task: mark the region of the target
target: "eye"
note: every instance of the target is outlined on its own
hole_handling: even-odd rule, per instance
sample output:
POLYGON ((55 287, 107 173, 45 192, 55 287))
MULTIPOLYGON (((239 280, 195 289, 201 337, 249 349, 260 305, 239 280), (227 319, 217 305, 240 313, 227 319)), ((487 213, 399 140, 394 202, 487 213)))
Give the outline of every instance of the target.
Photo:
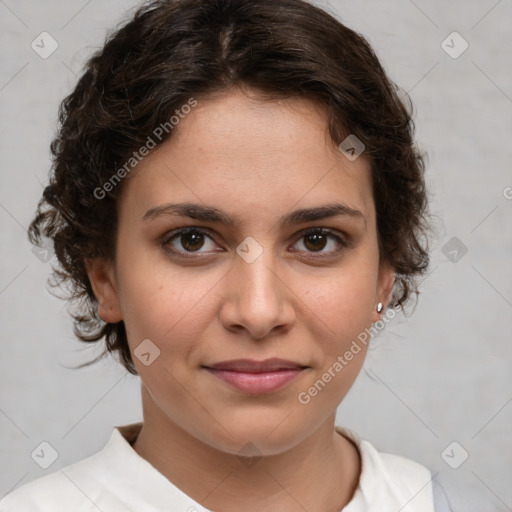
POLYGON ((327 254, 334 254, 339 252, 349 245, 347 241, 343 237, 336 234, 337 232, 328 228, 313 228, 301 233, 301 236, 297 243, 300 242, 307 252, 327 254), (333 240, 334 249, 321 252, 329 243, 329 239, 333 240))
MULTIPOLYGON (((193 227, 181 229, 173 232, 164 237, 161 243, 164 250, 179 257, 192 258, 196 258, 192 253, 206 254, 211 251, 220 252, 211 236, 205 230, 193 227), (199 251, 206 246, 206 251, 199 251), (206 242, 210 240, 210 248, 206 242)), ((328 228, 313 228, 301 233, 300 237, 296 244, 301 243, 305 249, 295 249, 291 252, 298 252, 303 251, 331 255, 339 252, 350 245, 348 241, 336 231, 328 228), (329 239, 333 241, 334 248, 327 251, 322 251, 329 243, 329 239)))
MULTIPOLYGON (((203 230, 196 228, 184 228, 164 238, 162 242, 162 247, 167 251, 185 257, 195 257, 186 255, 196 252, 200 252, 199 249, 203 248, 205 244, 205 240, 208 239, 213 243, 209 250, 215 249, 216 245, 208 234, 203 230)), ((204 253, 209 251, 200 251, 204 253)))

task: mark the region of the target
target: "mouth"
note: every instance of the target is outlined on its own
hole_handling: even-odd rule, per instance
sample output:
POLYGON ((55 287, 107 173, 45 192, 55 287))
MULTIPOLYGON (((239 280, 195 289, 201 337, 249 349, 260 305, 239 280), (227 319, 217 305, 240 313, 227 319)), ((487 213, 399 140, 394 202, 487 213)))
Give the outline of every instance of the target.
POLYGON ((309 367, 296 362, 274 358, 261 361, 242 359, 226 361, 202 367, 209 372, 209 373, 241 391, 247 394, 259 394, 275 392, 283 388, 309 367))

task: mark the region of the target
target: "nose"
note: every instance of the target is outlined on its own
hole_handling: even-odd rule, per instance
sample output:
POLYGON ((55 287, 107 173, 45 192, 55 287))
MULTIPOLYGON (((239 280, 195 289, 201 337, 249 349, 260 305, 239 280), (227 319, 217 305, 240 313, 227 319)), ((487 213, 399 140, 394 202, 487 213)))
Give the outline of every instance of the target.
POLYGON ((226 277, 223 301, 220 313, 221 321, 225 328, 233 332, 239 332, 246 331, 251 338, 259 340, 289 330, 293 323, 296 315, 294 305, 297 296, 293 293, 293 286, 283 264, 279 262, 270 249, 265 248, 261 254, 252 262, 246 261, 243 257, 237 256, 233 267, 226 277))

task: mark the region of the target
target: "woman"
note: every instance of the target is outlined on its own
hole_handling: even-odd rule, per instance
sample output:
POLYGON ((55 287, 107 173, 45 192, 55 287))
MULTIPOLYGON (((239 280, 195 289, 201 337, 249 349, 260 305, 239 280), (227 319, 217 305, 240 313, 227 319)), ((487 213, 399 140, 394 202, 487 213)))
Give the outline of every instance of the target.
POLYGON ((403 457, 381 453, 351 430, 334 425, 336 409, 360 372, 369 343, 368 328, 383 324, 396 307, 405 308, 429 262, 424 237, 429 230, 423 159, 414 146, 412 117, 366 41, 324 11, 301 0, 159 1, 140 7, 131 21, 116 31, 91 59, 73 92, 61 103, 59 132, 52 145, 54 168, 29 233, 34 243, 50 236, 60 263, 55 276, 72 285, 77 336, 88 343, 106 339, 106 352, 117 354, 128 371, 141 377, 144 422, 116 427, 107 446, 97 454, 18 488, 0 503, 0 511, 129 510, 300 511, 429 511, 445 509, 428 468, 403 457))

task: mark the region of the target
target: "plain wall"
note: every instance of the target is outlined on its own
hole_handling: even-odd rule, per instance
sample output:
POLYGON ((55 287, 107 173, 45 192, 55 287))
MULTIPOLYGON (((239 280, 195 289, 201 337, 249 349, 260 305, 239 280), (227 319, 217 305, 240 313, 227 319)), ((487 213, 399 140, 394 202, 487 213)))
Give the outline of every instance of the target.
MULTIPOLYGON (((417 309, 409 318, 397 317, 375 338, 360 375, 338 411, 337 423, 349 427, 384 451, 404 455, 429 467, 448 491, 456 511, 512 510, 512 341, 512 218, 512 75, 511 71, 512 25, 512 1, 491 1, 391 0, 317 2, 370 40, 391 78, 409 93, 414 103, 418 145, 429 154, 427 180, 440 233, 431 246, 431 272, 422 283, 417 309), (456 59, 445 52, 446 44, 452 53, 461 48, 462 40, 452 36, 442 43, 455 30, 470 46, 456 59), (440 454, 453 442, 447 453, 454 466, 466 450, 469 459, 454 470, 440 454), (452 261, 460 252, 463 243, 468 251, 456 262, 452 261)), ((101 450, 115 426, 141 420, 140 384, 111 359, 80 371, 71 367, 94 357, 100 349, 86 349, 74 338, 65 303, 48 293, 46 283, 51 267, 34 254, 25 234, 46 180, 49 167, 49 144, 55 133, 58 104, 75 84, 84 60, 103 43, 106 33, 136 2, 116 0, 107 2, 10 0, 0 3, 0 36, 2 43, 0 75, 0 149, 1 153, 0 222, 2 237, 0 267, 1 358, 0 365, 0 497, 20 485, 101 450), (30 456, 41 441, 48 441, 60 455, 48 470, 41 469, 30 456), (48 59, 42 59, 31 47, 31 42, 43 31, 50 33, 60 46, 48 59)))

